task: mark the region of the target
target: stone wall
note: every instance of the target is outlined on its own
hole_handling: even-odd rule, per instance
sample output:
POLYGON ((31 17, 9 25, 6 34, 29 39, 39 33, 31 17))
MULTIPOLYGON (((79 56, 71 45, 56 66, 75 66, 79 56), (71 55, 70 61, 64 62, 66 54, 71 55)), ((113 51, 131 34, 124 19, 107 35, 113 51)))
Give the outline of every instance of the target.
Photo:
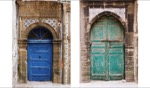
POLYGON ((123 1, 115 0, 116 1, 112 0, 106 1, 97 0, 93 1, 91 0, 85 1, 87 0, 81 0, 80 3, 80 26, 80 42, 81 48, 80 50, 81 54, 80 58, 81 63, 80 64, 81 68, 80 73, 81 78, 80 81, 83 82, 90 82, 90 31, 91 25, 94 21, 100 17, 100 14, 104 14, 111 15, 118 19, 122 24, 124 28, 125 36, 125 75, 125 80, 128 81, 137 81, 137 44, 138 38, 137 33, 137 11, 136 13, 137 8, 136 1, 134 1, 128 0, 130 1, 122 0, 123 1), (113 13, 117 15, 116 16, 114 15, 113 14, 113 13), (111 13, 106 13, 109 12, 111 13))
MULTIPOLYGON (((27 45, 28 34, 32 29, 38 26, 43 26, 47 28, 52 33, 53 37, 53 78, 52 82, 55 83, 62 83, 66 84, 70 83, 70 3, 70 2, 47 1, 27 1, 17 0, 15 6, 19 9, 15 9, 17 14, 17 18, 13 18, 18 21, 13 23, 17 23, 18 26, 17 27, 13 29, 14 33, 13 37, 16 37, 18 34, 18 38, 14 39, 16 40, 13 39, 14 43, 13 45, 14 47, 13 52, 18 52, 16 55, 18 56, 18 60, 14 59, 12 60, 14 61, 13 64, 14 64, 13 69, 13 75, 15 75, 15 76, 12 80, 16 80, 16 76, 19 79, 16 81, 23 83, 27 83, 28 79, 27 78, 27 51, 28 53, 27 49, 28 43, 27 45), (69 8, 69 9, 66 10, 65 8, 69 8), (65 67, 66 67, 66 69, 62 69, 65 67), (66 23, 68 23, 67 27, 66 24, 66 23), (67 17, 67 21, 66 19, 65 17, 67 17), (67 29, 67 33, 66 35, 66 31, 67 29), (67 47, 66 45, 67 42, 67 47), (16 31, 17 29, 17 33, 16 31)), ((14 82, 13 84, 18 83, 15 81, 14 82)))
POLYGON ((19 6, 19 11, 18 9, 20 22, 19 33, 19 41, 18 39, 19 45, 19 78, 20 80, 18 81, 25 83, 28 81, 27 78, 27 45, 27 41, 28 33, 34 28, 38 26, 43 26, 49 29, 51 32, 53 36, 53 82, 57 83, 61 83, 60 74, 61 74, 59 69, 60 53, 60 47, 61 41, 59 37, 60 37, 59 32, 60 32, 58 28, 59 25, 57 25, 59 21, 60 9, 59 11, 60 5, 60 3, 54 2, 42 2, 38 1, 34 2, 26 1, 17 1, 17 2, 19 6), (53 11, 54 12, 53 14, 49 13, 53 11), (40 8, 41 7, 43 8, 40 8))
POLYGON ((16 5, 15 1, 12 1, 13 7, 13 17, 12 22, 13 20, 12 24, 13 22, 12 27, 12 67, 13 71, 12 74, 13 72, 12 79, 12 83, 14 87, 14 83, 15 85, 18 81, 18 40, 17 42, 18 38, 18 29, 17 31, 18 27, 18 20, 16 19, 18 14, 16 10, 18 9, 16 5))
POLYGON ((134 8, 134 79, 138 84, 138 20, 137 22, 138 15, 137 17, 138 11, 138 3, 136 2, 133 4, 135 5, 134 8))

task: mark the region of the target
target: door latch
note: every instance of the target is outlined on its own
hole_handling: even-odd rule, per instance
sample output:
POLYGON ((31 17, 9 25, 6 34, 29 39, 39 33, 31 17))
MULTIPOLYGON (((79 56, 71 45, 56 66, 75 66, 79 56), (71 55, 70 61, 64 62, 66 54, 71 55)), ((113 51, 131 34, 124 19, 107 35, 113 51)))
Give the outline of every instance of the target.
POLYGON ((39 59, 41 59, 41 56, 39 56, 39 59))

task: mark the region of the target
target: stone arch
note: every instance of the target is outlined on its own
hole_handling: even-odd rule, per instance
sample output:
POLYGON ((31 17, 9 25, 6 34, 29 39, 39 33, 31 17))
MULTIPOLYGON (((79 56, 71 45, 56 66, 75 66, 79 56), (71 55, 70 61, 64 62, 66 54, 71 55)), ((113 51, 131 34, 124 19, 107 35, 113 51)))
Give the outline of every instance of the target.
POLYGON ((127 25, 126 24, 121 17, 114 13, 109 11, 105 11, 101 13, 100 13, 94 17, 92 19, 90 22, 91 27, 90 25, 90 32, 91 30, 91 29, 94 23, 103 16, 111 16, 118 20, 118 23, 119 21, 121 25, 123 28, 125 33, 127 30, 127 25))
POLYGON ((19 73, 20 71, 19 76, 20 76, 19 78, 20 82, 26 83, 28 81, 27 76, 28 76, 27 71, 27 52, 28 52, 27 48, 28 44, 27 42, 28 38, 28 33, 29 35, 30 31, 37 27, 44 27, 48 29, 51 33, 53 37, 52 44, 53 42, 53 51, 52 49, 53 55, 53 64, 52 73, 53 75, 52 82, 57 83, 61 83, 60 79, 58 78, 60 78, 59 65, 60 61, 57 59, 61 58, 59 57, 61 52, 60 53, 59 47, 60 49, 61 40, 59 39, 59 35, 58 31, 48 24, 47 23, 43 23, 39 22, 40 23, 34 23, 27 27, 26 30, 22 31, 21 35, 21 39, 18 41, 19 45, 19 53, 23 53, 24 54, 19 54, 20 59, 18 60, 20 60, 19 65, 19 73), (22 56, 23 55, 25 56, 22 56))
POLYGON ((23 34, 23 38, 26 39, 27 39, 29 32, 36 27, 41 26, 46 28, 51 32, 53 36, 53 40, 58 40, 59 38, 58 32, 51 26, 46 23, 36 23, 32 24, 28 27, 26 29, 23 34))

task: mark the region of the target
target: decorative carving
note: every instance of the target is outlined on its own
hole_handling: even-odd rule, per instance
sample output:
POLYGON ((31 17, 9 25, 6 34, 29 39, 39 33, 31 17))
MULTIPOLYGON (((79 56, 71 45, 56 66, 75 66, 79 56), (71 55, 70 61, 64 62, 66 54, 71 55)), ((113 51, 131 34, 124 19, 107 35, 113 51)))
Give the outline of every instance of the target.
POLYGON ((44 22, 50 25, 55 29, 57 28, 57 20, 56 19, 48 18, 47 19, 43 19, 42 22, 44 22))
POLYGON ((101 8, 89 8, 89 22, 97 15, 100 13, 104 12, 105 11, 109 11, 114 13, 121 17, 124 22, 125 20, 125 8, 103 8, 105 9, 101 8))
POLYGON ((25 19, 24 22, 24 29, 25 29, 29 26, 34 23, 39 22, 39 20, 37 19, 25 19))
POLYGON ((65 38, 66 39, 65 42, 66 40, 65 47, 65 59, 66 57, 65 62, 65 84, 69 83, 68 82, 68 74, 69 76, 68 72, 69 62, 69 57, 68 59, 69 55, 69 52, 68 54, 69 50, 69 44, 68 37, 69 33, 68 28, 69 30, 68 26, 69 28, 68 20, 69 22, 68 17, 68 12, 66 15, 65 24, 66 24, 65 31, 65 35, 66 33, 65 38))
POLYGON ((32 16, 41 17, 58 17, 59 15, 58 14, 59 8, 58 10, 59 4, 60 3, 54 2, 46 2, 42 1, 44 2, 40 2, 36 1, 38 2, 22 2, 18 5, 20 6, 19 9, 19 16, 28 17, 32 16))

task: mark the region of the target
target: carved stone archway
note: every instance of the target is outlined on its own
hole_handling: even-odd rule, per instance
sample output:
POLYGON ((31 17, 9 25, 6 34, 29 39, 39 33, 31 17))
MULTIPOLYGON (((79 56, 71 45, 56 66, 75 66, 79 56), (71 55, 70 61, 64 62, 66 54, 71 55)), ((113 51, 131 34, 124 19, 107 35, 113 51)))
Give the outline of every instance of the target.
MULTIPOLYGON (((91 30, 94 23, 99 19, 101 19, 101 17, 106 16, 111 16, 118 20, 118 23, 119 21, 122 27, 123 27, 124 35, 124 39, 125 53, 125 64, 126 66, 127 58, 126 56, 128 55, 126 55, 127 53, 126 49, 129 49, 125 47, 129 47, 127 46, 126 45, 127 41, 125 41, 127 37, 126 34, 126 33, 128 29, 126 22, 123 21, 121 17, 114 13, 109 11, 105 11, 101 13, 100 13, 93 18, 89 23, 87 26, 87 33, 86 31, 87 41, 86 43, 87 47, 87 55, 88 63, 90 63, 90 54, 91 40, 90 41, 91 30)), ((125 74, 126 72, 126 67, 125 68, 125 74)), ((125 75, 125 80, 126 78, 126 73, 125 75)), ((90 74, 89 75, 90 77, 90 74)))
POLYGON ((18 65, 17 63, 18 69, 17 68, 18 78, 18 82, 26 83, 28 81, 27 78, 27 54, 27 41, 29 32, 36 27, 44 27, 50 31, 53 37, 52 44, 53 42, 53 77, 52 82, 57 83, 66 83, 64 84, 70 83, 70 39, 70 15, 70 2, 56 1, 32 1, 16 0, 17 12, 17 24, 16 24, 18 28, 15 29, 18 30, 17 36, 18 35, 18 59, 18 65))
POLYGON ((52 71, 53 77, 52 82, 56 83, 60 83, 61 82, 60 79, 60 72, 59 72, 60 70, 59 65, 60 61, 59 60, 60 56, 59 54, 61 53, 59 49, 60 49, 60 46, 61 40, 59 40, 59 36, 57 31, 50 25, 46 23, 40 23, 36 22, 38 23, 34 23, 27 27, 26 30, 25 29, 22 33, 22 38, 18 41, 19 43, 19 76, 20 82, 26 83, 28 81, 27 76, 27 52, 28 52, 27 49, 27 40, 29 32, 36 27, 41 27, 39 26, 47 28, 52 34, 53 36, 53 43, 52 41, 53 45, 53 73, 52 71))
POLYGON ((111 16, 117 19, 121 24, 124 30, 125 33, 127 30, 127 26, 125 25, 127 25, 120 16, 112 12, 108 11, 103 11, 105 12, 100 13, 94 17, 92 19, 89 24, 90 24, 89 28, 90 30, 95 21, 99 19, 103 16, 111 16))
POLYGON ((50 25, 46 23, 35 23, 33 24, 32 24, 28 27, 27 27, 22 36, 24 38, 22 39, 27 39, 29 33, 32 29, 36 27, 41 26, 46 28, 52 33, 53 37, 54 40, 58 40, 59 38, 59 36, 57 30, 55 29, 50 25))

